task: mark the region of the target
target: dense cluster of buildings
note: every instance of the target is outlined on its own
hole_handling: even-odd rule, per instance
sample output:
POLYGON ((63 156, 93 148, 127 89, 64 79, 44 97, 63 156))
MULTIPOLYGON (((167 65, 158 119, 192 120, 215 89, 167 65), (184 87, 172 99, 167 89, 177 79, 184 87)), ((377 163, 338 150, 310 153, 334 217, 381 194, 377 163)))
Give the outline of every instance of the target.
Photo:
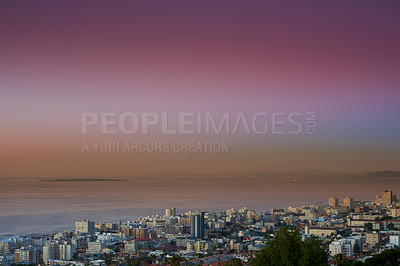
POLYGON ((175 208, 167 208, 164 215, 148 216, 125 222, 100 223, 84 220, 75 222, 75 230, 67 231, 49 235, 34 235, 10 239, 0 242, 0 265, 22 264, 61 265, 83 265, 128 264, 144 262, 151 264, 166 265, 171 259, 179 257, 186 264, 191 265, 221 263, 237 257, 246 265, 255 254, 268 244, 274 233, 284 226, 293 226, 299 228, 304 238, 314 235, 328 244, 330 257, 340 254, 354 260, 363 260, 386 249, 394 249, 400 247, 400 202, 390 190, 386 190, 373 201, 355 201, 350 197, 345 197, 341 203, 336 197, 329 198, 328 204, 276 209, 260 213, 245 207, 238 210, 232 208, 223 212, 187 212, 178 215, 175 208))

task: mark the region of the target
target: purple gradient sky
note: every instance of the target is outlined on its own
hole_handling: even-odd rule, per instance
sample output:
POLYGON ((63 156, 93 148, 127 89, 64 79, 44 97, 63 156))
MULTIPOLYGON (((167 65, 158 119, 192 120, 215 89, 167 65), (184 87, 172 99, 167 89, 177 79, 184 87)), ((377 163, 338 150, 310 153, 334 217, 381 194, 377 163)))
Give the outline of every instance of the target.
POLYGON ((398 160, 400 149, 400 108, 398 103, 400 96, 400 22, 398 1, 309 1, 305 2, 289 1, 166 1, 162 2, 148 1, 137 2, 119 1, 41 1, 9 1, 0 3, 0 119, 1 123, 0 156, 0 176, 90 176, 172 171, 206 172, 259 171, 278 171, 320 169, 339 171, 400 170, 398 160), (80 153, 80 113, 89 111, 174 112, 267 112, 318 111, 318 136, 308 137, 240 136, 232 139, 230 153, 221 155, 213 154, 184 155, 180 154, 148 154, 112 156, 85 156, 80 153))

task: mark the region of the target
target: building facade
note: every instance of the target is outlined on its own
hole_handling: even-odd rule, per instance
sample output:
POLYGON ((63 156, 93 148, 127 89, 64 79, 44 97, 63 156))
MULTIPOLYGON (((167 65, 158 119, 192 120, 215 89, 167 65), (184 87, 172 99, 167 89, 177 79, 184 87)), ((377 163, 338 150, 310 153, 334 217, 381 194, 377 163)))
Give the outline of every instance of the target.
POLYGON ((94 234, 95 231, 94 222, 89 221, 85 220, 81 220, 83 221, 75 222, 75 232, 79 234, 80 233, 90 234, 94 234))
POLYGON ((205 227, 204 220, 204 212, 199 213, 201 214, 193 214, 191 217, 191 236, 195 238, 199 238, 203 239, 204 237, 204 231, 205 227))
POLYGON ((329 198, 329 206, 334 207, 338 207, 339 205, 339 203, 338 198, 334 197, 330 197, 332 198, 329 198))

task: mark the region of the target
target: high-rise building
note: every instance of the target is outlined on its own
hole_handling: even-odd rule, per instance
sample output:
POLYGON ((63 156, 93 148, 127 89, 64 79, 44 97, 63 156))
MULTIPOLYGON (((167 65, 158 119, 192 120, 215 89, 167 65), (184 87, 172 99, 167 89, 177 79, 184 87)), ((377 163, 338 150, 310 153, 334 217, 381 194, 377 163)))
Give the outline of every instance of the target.
POLYGON ((76 248, 81 248, 86 246, 87 244, 87 240, 86 236, 78 235, 71 237, 71 243, 73 246, 74 244, 76 248))
POLYGON ((382 197, 382 206, 385 207, 392 205, 393 201, 393 197, 392 192, 391 190, 385 190, 384 192, 383 190, 382 197))
POLYGON ((52 260, 59 259, 59 249, 57 244, 53 243, 49 243, 43 247, 43 260, 52 260))
POLYGON ((14 260, 16 264, 38 264, 39 262, 39 251, 36 249, 26 249, 22 248, 20 249, 16 249, 14 254, 15 256, 14 260))
POLYGON ((329 198, 329 206, 334 207, 338 207, 339 205, 339 203, 338 198, 334 197, 330 197, 332 198, 329 198))
POLYGON ((82 220, 78 222, 75 222, 75 232, 78 233, 94 234, 94 222, 89 221, 85 220, 82 220))
POLYGON ((128 237, 132 237, 136 239, 137 238, 148 238, 149 236, 148 229, 146 228, 126 228, 128 229, 124 229, 124 234, 128 237))
POLYGON ((176 208, 174 207, 170 207, 172 208, 167 208, 165 211, 165 216, 168 217, 172 217, 176 216, 176 208))
POLYGON ((191 219, 189 218, 178 217, 178 224, 182 226, 187 226, 191 225, 191 219))
POLYGON ((71 260, 73 258, 73 254, 76 250, 76 249, 75 245, 70 245, 66 244, 64 245, 59 245, 59 255, 61 260, 71 260))
POLYGON ((203 239, 204 237, 204 227, 205 229, 204 220, 204 212, 199 213, 201 214, 193 214, 191 217, 191 236, 195 238, 199 238, 203 239))
POLYGON ((354 202, 353 198, 349 197, 345 197, 343 200, 343 206, 345 206, 349 208, 350 210, 354 208, 354 202))
POLYGON ((8 242, 0 242, 0 256, 8 255, 9 253, 10 243, 8 242))
POLYGON ((72 244, 67 244, 49 243, 43 247, 43 260, 70 260, 73 258, 73 254, 76 250, 76 245, 72 244))
POLYGON ((391 216, 395 218, 398 217, 400 217, 400 209, 398 208, 393 208, 389 210, 391 211, 391 216))

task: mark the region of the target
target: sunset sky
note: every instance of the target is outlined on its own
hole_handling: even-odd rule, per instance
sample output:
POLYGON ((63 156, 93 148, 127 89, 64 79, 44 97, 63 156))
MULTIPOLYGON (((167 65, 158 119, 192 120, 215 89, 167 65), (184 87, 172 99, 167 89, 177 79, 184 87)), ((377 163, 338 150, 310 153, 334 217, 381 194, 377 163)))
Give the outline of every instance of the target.
MULTIPOLYGON (((361 172, 399 169, 400 141, 400 1, 394 1, 200 1, 170 1, 2 1, 0 8, 0 177, 87 177, 132 176, 151 173, 179 172, 196 173, 255 172, 270 171, 288 172, 316 169, 340 172, 361 172), (240 134, 233 136, 199 135, 194 140, 228 140, 231 146, 228 153, 175 153, 99 154, 81 152, 82 143, 92 138, 81 134, 81 112, 153 112, 157 113, 208 112, 217 116, 226 112, 252 114, 258 112, 318 112, 318 133, 311 136, 259 136, 240 134)), ((147 137, 131 135, 130 140, 162 140, 167 137, 155 134, 147 137)), ((183 140, 182 136, 170 136, 168 140, 183 140)))

